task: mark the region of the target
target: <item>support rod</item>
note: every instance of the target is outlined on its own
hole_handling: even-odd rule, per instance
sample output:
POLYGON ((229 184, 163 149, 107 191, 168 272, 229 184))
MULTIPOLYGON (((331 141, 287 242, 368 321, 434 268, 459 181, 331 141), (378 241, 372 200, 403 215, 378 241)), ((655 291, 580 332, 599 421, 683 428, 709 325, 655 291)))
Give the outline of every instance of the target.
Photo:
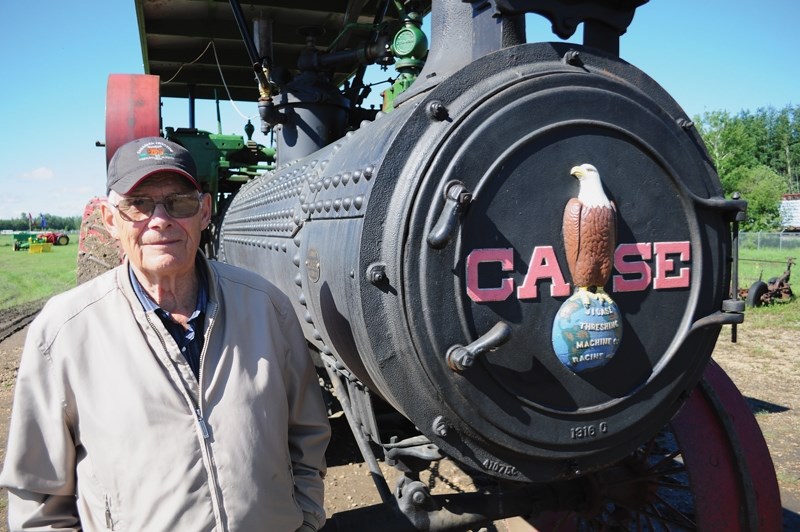
POLYGON ((249 33, 241 7, 238 0, 230 0, 232 11, 246 48, 262 92, 268 90, 269 84, 262 67, 261 60, 253 40, 249 33))
POLYGON ((385 503, 395 500, 380 468, 376 458, 369 445, 360 428, 356 423, 349 396, 342 383, 340 375, 334 370, 330 361, 323 359, 325 367, 333 385, 337 397, 344 411, 354 437, 361 453, 368 465, 374 483, 382 501, 385 503))

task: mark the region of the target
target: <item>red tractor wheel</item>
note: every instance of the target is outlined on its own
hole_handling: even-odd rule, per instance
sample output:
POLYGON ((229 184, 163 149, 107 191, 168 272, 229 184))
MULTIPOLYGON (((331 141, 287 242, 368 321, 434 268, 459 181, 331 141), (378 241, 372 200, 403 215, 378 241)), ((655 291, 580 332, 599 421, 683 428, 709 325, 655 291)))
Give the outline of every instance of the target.
POLYGON ((66 234, 62 234, 57 237, 56 241, 56 245, 63 246, 65 246, 69 244, 69 238, 66 234))
POLYGON ((594 504, 582 512, 549 513, 538 517, 533 523, 540 531, 623 530, 778 531, 782 529, 782 509, 775 471, 766 443, 755 419, 743 397, 722 369, 712 360, 705 371, 703 379, 683 407, 659 434, 617 465, 589 476, 587 480, 594 504))
POLYGON ((106 101, 106 162, 109 163, 113 155, 120 146, 131 140, 149 136, 158 136, 160 132, 160 102, 159 77, 152 75, 130 74, 111 74, 108 79, 106 101))

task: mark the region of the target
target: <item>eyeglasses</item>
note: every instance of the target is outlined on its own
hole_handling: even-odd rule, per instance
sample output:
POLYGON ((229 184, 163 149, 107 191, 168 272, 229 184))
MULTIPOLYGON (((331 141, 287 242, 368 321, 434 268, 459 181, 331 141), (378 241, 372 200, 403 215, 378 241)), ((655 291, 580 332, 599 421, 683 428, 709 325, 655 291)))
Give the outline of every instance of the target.
POLYGON ((117 205, 112 205, 119 211, 121 216, 126 220, 135 222, 147 220, 153 216, 156 205, 163 205, 167 214, 173 218, 186 218, 191 217, 198 213, 201 203, 202 193, 193 192, 182 194, 172 194, 165 196, 162 201, 156 201, 152 198, 147 196, 122 198, 117 205))

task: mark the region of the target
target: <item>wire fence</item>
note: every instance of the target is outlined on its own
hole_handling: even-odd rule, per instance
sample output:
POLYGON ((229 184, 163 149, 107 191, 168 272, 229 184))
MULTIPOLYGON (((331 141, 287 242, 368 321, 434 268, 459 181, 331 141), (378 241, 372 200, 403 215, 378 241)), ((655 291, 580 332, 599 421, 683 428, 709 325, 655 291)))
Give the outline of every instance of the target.
POLYGON ((739 232, 739 242, 740 250, 744 249, 757 250, 765 249, 770 250, 785 250, 788 252, 796 252, 800 251, 800 232, 794 233, 783 232, 777 233, 755 232, 739 232))

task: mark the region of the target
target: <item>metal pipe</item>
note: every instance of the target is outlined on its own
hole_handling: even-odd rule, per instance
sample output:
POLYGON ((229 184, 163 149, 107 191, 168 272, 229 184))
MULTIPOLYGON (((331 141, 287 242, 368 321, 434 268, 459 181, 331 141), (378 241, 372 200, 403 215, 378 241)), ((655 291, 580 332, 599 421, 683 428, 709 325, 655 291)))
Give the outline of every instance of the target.
POLYGON ((195 85, 188 85, 188 95, 189 117, 189 129, 195 129, 195 105, 196 101, 195 94, 195 85))
POLYGON ((216 87, 214 90, 215 108, 216 108, 217 128, 218 134, 222 134, 221 118, 220 109, 220 103, 216 87))
POLYGON ((417 498, 414 493, 407 494, 399 504, 379 504, 337 513, 330 517, 320 532, 351 532, 375 529, 378 522, 381 532, 406 532, 410 530, 426 530, 430 532, 452 532, 477 529, 499 520, 519 516, 532 516, 547 510, 574 509, 585 499, 585 492, 579 480, 569 482, 539 485, 530 485, 514 490, 492 493, 460 493, 417 498))
POLYGON ((259 55, 253 40, 250 35, 238 0, 229 0, 233 13, 235 19, 252 65, 262 91, 267 91, 269 87, 268 81, 262 67, 259 55))
MULTIPOLYGON (((734 300, 738 300, 739 285, 738 278, 739 244, 739 221, 741 211, 738 211, 734 218, 732 230, 732 260, 731 283, 730 298, 734 300)), ((731 343, 737 343, 737 324, 733 323, 731 330, 731 343)), ((742 196, 736 191, 731 198, 738 201, 742 196)))
POLYGON ((334 370, 330 361, 324 359, 324 365, 334 387, 334 390, 344 411, 347 420, 360 451, 366 462, 370 470, 373 481, 382 500, 385 504, 395 499, 383 475, 376 458, 358 425, 356 425, 353 411, 349 396, 342 383, 339 374, 334 370))

